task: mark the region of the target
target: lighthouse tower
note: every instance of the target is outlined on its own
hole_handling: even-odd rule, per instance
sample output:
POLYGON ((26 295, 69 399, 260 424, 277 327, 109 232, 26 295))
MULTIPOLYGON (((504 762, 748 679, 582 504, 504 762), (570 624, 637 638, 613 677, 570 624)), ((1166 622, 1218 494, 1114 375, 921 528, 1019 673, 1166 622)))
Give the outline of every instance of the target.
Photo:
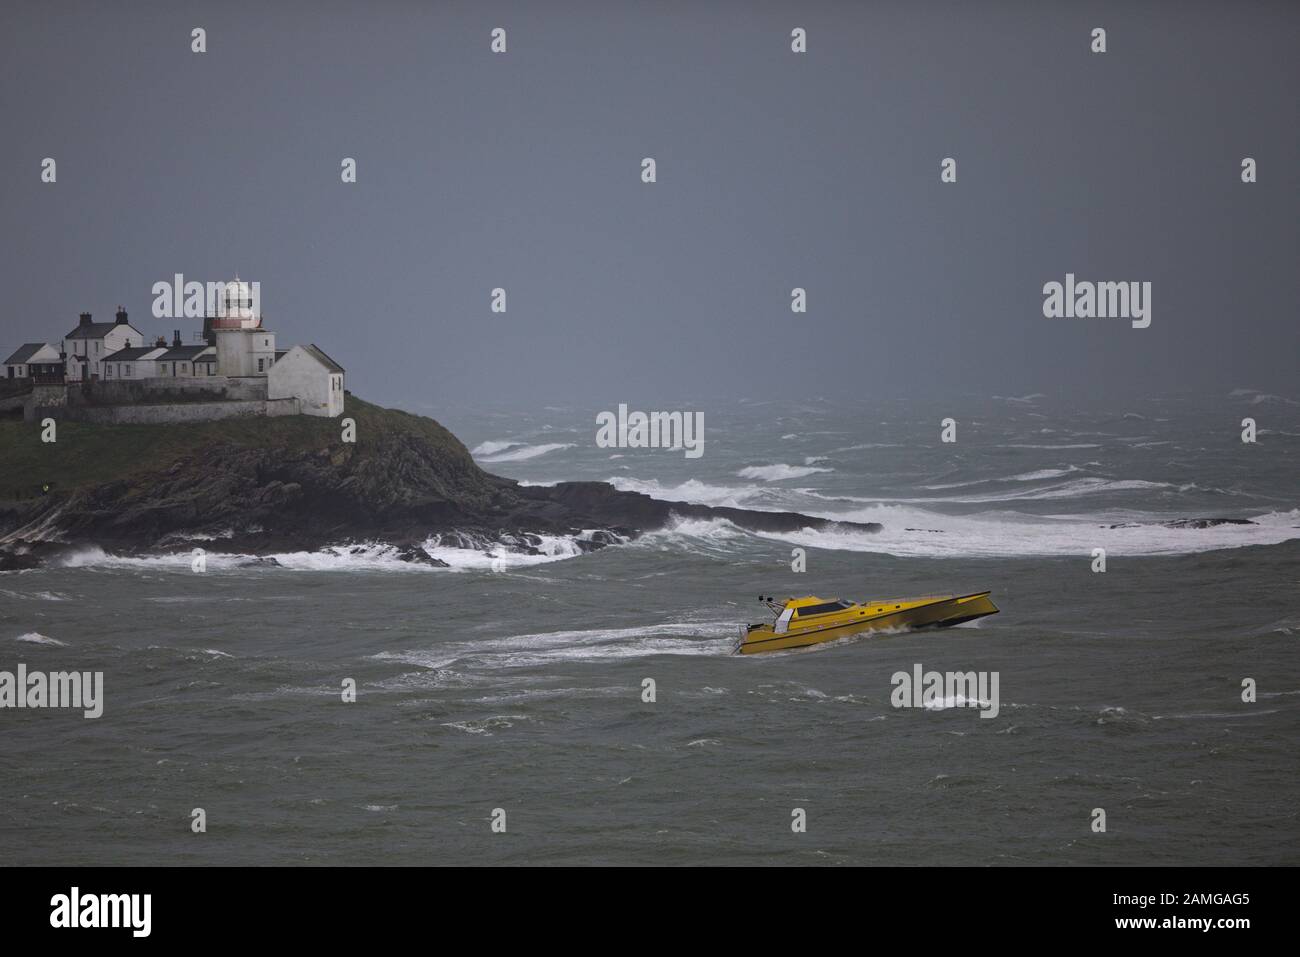
POLYGON ((264 328, 261 315, 256 312, 252 290, 249 284, 236 277, 220 292, 217 307, 218 315, 210 318, 206 324, 216 348, 217 362, 217 374, 230 377, 266 376, 275 360, 275 334, 264 328))

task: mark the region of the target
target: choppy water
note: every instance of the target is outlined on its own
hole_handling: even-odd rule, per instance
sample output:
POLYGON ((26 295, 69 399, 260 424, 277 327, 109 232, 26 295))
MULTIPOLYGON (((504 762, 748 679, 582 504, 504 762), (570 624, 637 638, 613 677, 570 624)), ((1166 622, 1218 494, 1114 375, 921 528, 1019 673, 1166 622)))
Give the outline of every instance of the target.
POLYGON ((1039 396, 935 404, 707 403, 654 406, 705 410, 706 454, 594 447, 594 409, 438 413, 491 470, 532 482, 595 477, 663 497, 883 522, 880 535, 820 533, 757 537, 722 523, 692 523, 588 556, 557 538, 538 556, 469 554, 437 544, 451 571, 401 565, 378 546, 363 554, 280 555, 284 568, 249 568, 215 558, 200 576, 181 558, 117 560, 91 549, 62 567, 0 576, 0 668, 104 670, 107 702, 98 721, 68 712, 0 711, 0 854, 11 863, 1298 863, 1296 740, 1300 739, 1300 498, 1296 484, 1300 407, 1286 399, 1243 395, 1060 407, 1039 396), (991 588, 1003 614, 948 631, 860 639, 794 653, 742 658, 729 654, 736 622, 760 620, 759 592, 865 598, 991 588), (1001 713, 891 708, 892 673, 924 669, 999 671, 1001 713), (1200 517, 1254 518, 1253 526, 1166 528, 1157 522, 1200 517), (1260 442, 1242 445, 1239 421, 1256 417, 1260 442), (957 419, 958 443, 939 442, 940 418, 957 419), (207 810, 208 834, 189 832, 192 808, 207 810), (808 572, 791 572, 792 547, 807 548, 808 572), (808 833, 791 833, 791 809, 806 809, 808 833), (1107 573, 1091 573, 1093 547, 1107 548, 1107 573), (344 678, 357 680, 358 703, 339 701, 344 678), (492 809, 506 809, 507 833, 491 833, 492 809), (1240 701, 1245 677, 1258 682, 1258 702, 1240 701), (1088 828, 1096 807, 1107 811, 1106 834, 1088 828), (641 701, 643 679, 656 680, 657 702, 641 701))

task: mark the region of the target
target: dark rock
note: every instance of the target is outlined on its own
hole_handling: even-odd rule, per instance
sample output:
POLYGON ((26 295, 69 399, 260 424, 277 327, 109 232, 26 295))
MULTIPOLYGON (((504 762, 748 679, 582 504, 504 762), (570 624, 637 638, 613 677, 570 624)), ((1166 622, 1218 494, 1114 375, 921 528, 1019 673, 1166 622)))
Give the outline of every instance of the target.
POLYGON ((395 556, 402 561, 428 565, 434 567, 449 567, 448 563, 430 556, 421 546, 406 546, 398 549, 395 556))
MULTIPOLYGON (((581 536, 579 547, 586 551, 615 544, 682 519, 721 519, 755 532, 790 532, 805 528, 879 531, 876 523, 839 523, 789 512, 765 512, 664 501, 599 482, 568 482, 549 487, 527 486, 481 471, 461 442, 431 419, 376 407, 348 395, 346 415, 357 419, 357 443, 341 443, 337 421, 292 417, 186 425, 184 453, 175 453, 141 427, 86 427, 107 430, 97 441, 122 451, 123 472, 107 481, 81 485, 0 508, 0 536, 39 527, 42 537, 137 552, 152 550, 190 529, 242 529, 220 544, 233 553, 265 555, 279 551, 315 550, 342 542, 387 542, 402 549, 403 560, 441 565, 418 546, 431 535, 441 535, 443 543, 484 550, 499 548, 539 555, 544 535, 581 536)), ((158 430, 174 437, 173 426, 158 426, 158 430)))
MULTIPOLYGON (((1206 529, 1223 525, 1256 525, 1254 521, 1246 519, 1224 518, 1198 518, 1196 519, 1179 519, 1156 523, 1163 527, 1172 528, 1206 529)), ((1127 522, 1104 526, 1110 529, 1133 528, 1143 527, 1143 523, 1127 522)))
POLYGON ((1170 528, 1188 528, 1199 529, 1210 528, 1222 525, 1256 525, 1256 522, 1245 519, 1221 518, 1200 518, 1196 519, 1182 519, 1161 523, 1170 528))
POLYGON ((39 567, 43 563, 37 556, 26 553, 17 553, 6 550, 0 550, 0 572, 6 572, 26 570, 39 567))

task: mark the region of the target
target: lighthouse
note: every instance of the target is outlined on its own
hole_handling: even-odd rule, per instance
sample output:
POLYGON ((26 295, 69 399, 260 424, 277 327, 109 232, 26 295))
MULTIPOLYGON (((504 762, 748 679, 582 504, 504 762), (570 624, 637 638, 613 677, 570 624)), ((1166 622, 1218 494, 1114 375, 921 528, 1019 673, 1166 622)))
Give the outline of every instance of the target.
POLYGON ((263 318, 258 311, 252 286, 237 277, 224 285, 217 299, 217 315, 209 317, 205 322, 205 334, 216 347, 218 375, 234 377, 266 376, 275 360, 275 334, 263 326, 263 318))

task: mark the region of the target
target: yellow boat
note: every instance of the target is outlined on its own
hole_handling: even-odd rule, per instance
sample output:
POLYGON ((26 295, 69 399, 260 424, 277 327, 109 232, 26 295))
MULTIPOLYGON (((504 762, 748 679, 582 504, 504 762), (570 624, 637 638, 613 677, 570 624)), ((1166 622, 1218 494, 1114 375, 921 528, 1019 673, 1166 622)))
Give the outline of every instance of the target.
POLYGON ((946 627, 998 613, 998 609, 989 598, 989 591, 960 596, 943 595, 909 599, 895 599, 853 602, 815 597, 791 598, 780 604, 769 597, 759 599, 777 616, 774 622, 740 626, 741 634, 736 649, 737 653, 749 654, 792 649, 831 641, 858 634, 904 628, 912 629, 946 627))

